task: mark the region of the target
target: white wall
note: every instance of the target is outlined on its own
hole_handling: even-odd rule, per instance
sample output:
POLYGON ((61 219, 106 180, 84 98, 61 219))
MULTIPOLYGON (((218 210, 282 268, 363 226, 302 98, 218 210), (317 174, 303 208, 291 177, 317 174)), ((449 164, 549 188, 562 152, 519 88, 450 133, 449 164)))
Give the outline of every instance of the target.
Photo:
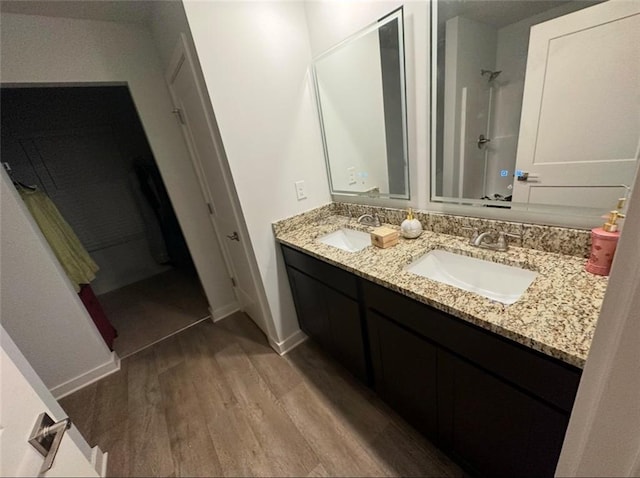
POLYGON ((1 193, 0 236, 1 240, 0 259, 1 266, 0 281, 0 318, 3 326, 50 390, 93 369, 113 363, 113 357, 87 313, 73 287, 7 175, 2 171, 0 182, 1 193))
POLYGON ((364 197, 342 196, 336 195, 333 199, 397 207, 417 206, 427 204, 429 197, 429 159, 428 140, 430 123, 428 106, 429 102, 429 2, 376 1, 367 2, 311 1, 304 3, 312 56, 317 56, 348 37, 377 21, 382 17, 402 6, 404 10, 404 25, 408 150, 411 199, 409 201, 397 199, 375 199, 364 197))
MULTIPOLYGON (((178 125, 173 117, 170 97, 164 81, 163 72, 149 31, 142 27, 125 24, 10 14, 2 13, 1 54, 2 81, 6 83, 36 83, 127 82, 192 255, 209 302, 213 309, 224 307, 235 301, 216 238, 178 125)), ((28 293, 24 289, 16 300, 28 300, 28 293)))
POLYGON ((309 69, 311 60, 303 4, 295 2, 185 2, 184 6, 235 184, 275 325, 276 341, 283 341, 299 330, 285 271, 271 229, 271 222, 328 203, 330 199, 309 69), (308 199, 296 201, 294 182, 305 180, 308 199))
POLYGON ((331 168, 332 183, 335 190, 352 191, 365 191, 377 187, 381 193, 389 193, 382 72, 378 32, 374 31, 354 40, 347 45, 334 51, 317 62, 315 67, 322 109, 323 122, 331 168), (348 168, 353 168, 356 184, 350 184, 348 168))
MULTIPOLYGON (((184 6, 239 198, 265 287, 276 330, 276 340, 282 341, 294 334, 298 329, 285 271, 270 226, 271 222, 315 207, 330 201, 318 122, 309 69, 313 57, 397 8, 401 2, 344 3, 340 2, 186 2, 184 6), (297 202, 293 183, 298 180, 305 180, 308 198, 297 202)), ((417 106, 428 102, 427 68, 428 4, 408 1, 405 5, 405 34, 409 147, 412 201, 385 200, 397 206, 427 201, 427 189, 417 187, 428 174, 428 110, 417 106)))
POLYGON ((170 64, 175 49, 181 34, 185 32, 190 48, 194 48, 189 26, 187 21, 182 2, 179 0, 169 0, 171 1, 154 2, 150 26, 151 31, 153 38, 160 60, 163 71, 166 71, 170 64))

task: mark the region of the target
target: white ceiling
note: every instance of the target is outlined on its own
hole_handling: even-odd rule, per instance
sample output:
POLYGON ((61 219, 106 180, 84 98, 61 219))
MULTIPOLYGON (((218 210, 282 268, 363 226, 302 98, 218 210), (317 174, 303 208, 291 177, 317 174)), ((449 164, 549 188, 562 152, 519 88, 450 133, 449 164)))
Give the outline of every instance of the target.
POLYGON ((103 0, 78 0, 74 1, 64 0, 1 0, 0 5, 1 12, 35 15, 118 22, 142 24, 146 25, 150 24, 154 1, 150 0, 121 1, 103 0))
MULTIPOLYGON (((437 4, 438 10, 438 23, 441 24, 454 17, 460 15, 495 27, 500 28, 567 3, 572 0, 444 0, 439 0, 437 4)), ((577 10, 588 6, 598 1, 581 1, 575 2, 577 10)))
MULTIPOLYGON (((181 1, 179 0, 0 0, 0 11, 11 13, 119 22, 149 25, 153 14, 154 3, 161 1, 181 1)), ((572 0, 438 0, 438 22, 443 23, 449 19, 459 15, 499 28, 566 3, 572 0)), ((575 3, 581 8, 603 0, 581 0, 575 3)))

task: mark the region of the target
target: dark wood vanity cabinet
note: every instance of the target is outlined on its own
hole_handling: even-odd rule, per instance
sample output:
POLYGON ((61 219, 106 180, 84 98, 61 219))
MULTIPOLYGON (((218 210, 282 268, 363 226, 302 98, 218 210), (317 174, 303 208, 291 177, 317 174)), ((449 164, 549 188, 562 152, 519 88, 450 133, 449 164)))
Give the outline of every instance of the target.
POLYGON ((367 360, 368 354, 365 349, 365 331, 360 309, 358 280, 354 275, 287 247, 282 247, 300 327, 305 333, 330 353, 348 370, 359 379, 367 384, 371 382, 367 360))
POLYGON ((411 423, 416 425, 459 462, 478 475, 497 476, 553 476, 559 456, 581 373, 578 369, 370 282, 363 281, 363 295, 369 332, 375 390, 411 423), (404 397, 412 397, 409 405, 404 397))
POLYGON ((581 374, 579 369, 368 281, 283 245, 283 252, 301 328, 334 356, 357 377, 370 384, 387 403, 462 465, 475 474, 493 476, 552 476, 555 470, 581 374))

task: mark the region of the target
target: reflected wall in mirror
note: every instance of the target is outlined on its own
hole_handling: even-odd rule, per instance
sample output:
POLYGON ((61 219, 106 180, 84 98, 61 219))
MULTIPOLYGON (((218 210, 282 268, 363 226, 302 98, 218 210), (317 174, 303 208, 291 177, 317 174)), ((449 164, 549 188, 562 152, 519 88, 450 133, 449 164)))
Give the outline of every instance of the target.
POLYGON ((332 194, 362 195, 409 199, 409 189, 407 151, 403 32, 403 17, 401 8, 383 18, 376 23, 342 42, 321 55, 315 60, 313 65, 316 94, 328 174, 332 194))
POLYGON ((510 208, 523 203, 530 209, 532 204, 611 209, 617 198, 626 196, 636 170, 640 135, 640 2, 627 2, 511 0, 439 0, 432 3, 432 127, 432 200, 510 208))

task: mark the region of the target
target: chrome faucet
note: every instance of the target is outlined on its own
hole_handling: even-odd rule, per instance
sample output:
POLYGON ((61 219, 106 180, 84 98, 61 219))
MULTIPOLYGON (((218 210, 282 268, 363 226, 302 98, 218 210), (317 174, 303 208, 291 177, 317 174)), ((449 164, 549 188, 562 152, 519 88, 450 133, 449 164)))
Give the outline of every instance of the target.
POLYGON ((376 227, 379 227, 381 224, 380 220, 377 214, 374 213, 373 215, 369 214, 364 214, 359 217, 358 216, 357 222, 360 224, 376 227))
POLYGON ((466 230, 472 230, 473 233, 469 241, 469 244, 475 247, 504 252, 508 250, 508 242, 507 237, 520 238, 523 236, 507 233, 502 231, 498 233, 498 239, 494 242, 489 242, 489 239, 494 236, 494 232, 485 232, 479 233, 478 228, 462 227, 466 230))

